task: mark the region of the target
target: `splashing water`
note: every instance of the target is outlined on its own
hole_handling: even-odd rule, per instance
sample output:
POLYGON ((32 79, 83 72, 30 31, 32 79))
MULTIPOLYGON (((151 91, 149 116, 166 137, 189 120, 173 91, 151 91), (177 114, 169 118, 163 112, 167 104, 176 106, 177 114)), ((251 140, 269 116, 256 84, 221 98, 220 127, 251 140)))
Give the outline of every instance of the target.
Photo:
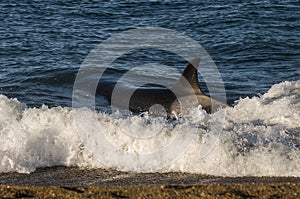
MULTIPOLYGON (((186 152, 175 161, 161 170, 161 172, 175 171, 225 176, 300 176, 300 80, 293 82, 284 82, 272 86, 267 93, 258 97, 239 99, 234 107, 230 107, 209 115, 200 108, 191 109, 189 115, 176 121, 167 121, 163 118, 149 116, 146 112, 143 117, 126 113, 117 112, 112 114, 85 109, 65 108, 59 107, 49 108, 45 106, 38 108, 28 108, 16 99, 8 99, 5 95, 0 95, 0 172, 8 172, 15 171, 23 173, 33 172, 36 168, 60 165, 99 168, 114 168, 125 171, 135 171, 134 167, 127 168, 117 163, 109 166, 95 158, 93 153, 86 149, 78 136, 74 116, 80 116, 87 124, 91 130, 101 127, 109 136, 110 141, 119 148, 132 153, 158 149, 172 139, 172 135, 178 133, 184 134, 183 140, 196 133, 196 137, 186 152), (207 155, 201 156, 201 147, 214 134, 213 129, 207 127, 225 116, 222 132, 218 134, 215 145, 207 155), (138 143, 133 137, 123 136, 131 132, 138 133, 146 138, 150 135, 159 137, 159 142, 155 142, 148 139, 138 143), (160 129, 160 134, 156 133, 160 129)), ((159 156, 150 161, 161 161, 159 156)), ((98 154, 104 151, 97 151, 98 154)))

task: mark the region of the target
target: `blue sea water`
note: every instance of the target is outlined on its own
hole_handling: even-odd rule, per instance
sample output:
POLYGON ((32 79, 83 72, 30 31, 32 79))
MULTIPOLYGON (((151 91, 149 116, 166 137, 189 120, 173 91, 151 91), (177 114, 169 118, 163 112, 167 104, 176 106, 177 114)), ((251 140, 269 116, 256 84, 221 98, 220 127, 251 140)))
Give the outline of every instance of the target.
MULTIPOLYGON (((249 146, 261 138, 261 144, 276 142, 282 143, 286 147, 296 150, 296 155, 290 155, 296 160, 289 165, 286 174, 299 175, 299 167, 294 166, 299 162, 299 125, 297 120, 299 112, 299 85, 296 81, 300 80, 300 1, 226 1, 222 0, 214 1, 128 1, 51 1, 37 0, 35 1, 0 1, 0 17, 1 21, 0 36, 0 94, 6 97, 2 99, 2 105, 8 106, 7 98, 16 98, 19 103, 25 104, 27 111, 35 107, 39 111, 43 111, 42 105, 59 108, 72 106, 72 95, 74 82, 78 71, 88 54, 102 42, 111 37, 124 31, 144 27, 159 27, 174 30, 191 38, 203 46, 217 65, 225 86, 228 103, 233 104, 235 100, 244 99, 245 107, 249 110, 247 103, 252 104, 255 108, 254 100, 248 102, 248 98, 264 95, 273 86, 271 101, 284 98, 285 94, 276 97, 277 89, 287 91, 293 90, 292 94, 296 96, 292 104, 296 104, 298 108, 291 119, 287 121, 288 126, 280 126, 284 120, 257 117, 249 121, 253 128, 243 126, 246 121, 237 121, 230 116, 230 121, 235 121, 232 128, 227 131, 236 133, 237 137, 242 137, 248 141, 241 143, 249 146), (275 139, 275 135, 270 139, 253 136, 252 132, 284 132, 285 129, 288 137, 282 141, 275 139), (275 125, 279 125, 281 130, 269 130, 275 125), (241 129, 246 133, 240 136, 241 129), (265 125, 266 129, 258 128, 265 125)), ((186 63, 176 56, 166 52, 159 52, 155 50, 141 50, 122 57, 114 64, 121 69, 144 63, 160 63, 172 66, 178 71, 182 71, 186 63)), ((20 164, 27 172, 40 166, 45 166, 66 163, 45 159, 46 164, 26 163, 22 162, 17 158, 12 158, 7 154, 15 154, 12 149, 2 148, 2 164, 0 171, 25 171, 14 165, 20 164)), ((10 130, 6 122, 0 125, 3 139, 10 130)), ((208 92, 200 73, 200 84, 204 91, 208 92)), ((1 109, 2 118, 6 117, 10 112, 5 112, 1 109)), ((249 169, 248 174, 263 175, 249 169)), ((195 172, 188 167, 182 171, 195 172)), ((268 105, 267 100, 263 98, 263 105, 268 105)), ((169 75, 160 73, 161 79, 169 75)), ((261 112, 267 110, 258 106, 261 112)), ((270 175, 276 175, 276 172, 270 172, 270 175)), ((282 112, 271 112, 276 115, 282 112)), ((243 114, 243 107, 239 113, 243 114)), ((23 152, 29 156, 34 155, 23 152)))
MULTIPOLYGON (((211 2, 191 1, 118 1, 65 1, 61 2, 35 1, 2 1, 0 5, 1 24, 0 35, 1 44, 0 68, 1 72, 0 87, 0 93, 10 97, 15 97, 30 106, 40 106, 44 104, 52 106, 70 106, 72 89, 76 74, 80 66, 90 51, 107 38, 123 31, 139 27, 161 27, 175 30, 192 38, 205 48, 217 65, 222 75, 226 88, 227 95, 230 102, 241 97, 251 96, 264 93, 274 84, 284 81, 294 81, 300 78, 299 56, 300 52, 299 39, 300 30, 299 17, 299 1, 253 1, 249 2, 237 1, 215 1, 211 2)), ((167 62, 165 57, 150 54, 153 58, 153 62, 163 60, 167 62)), ((180 66, 179 70, 183 70, 185 63, 180 66)), ((127 65, 133 64, 128 60, 127 65)))

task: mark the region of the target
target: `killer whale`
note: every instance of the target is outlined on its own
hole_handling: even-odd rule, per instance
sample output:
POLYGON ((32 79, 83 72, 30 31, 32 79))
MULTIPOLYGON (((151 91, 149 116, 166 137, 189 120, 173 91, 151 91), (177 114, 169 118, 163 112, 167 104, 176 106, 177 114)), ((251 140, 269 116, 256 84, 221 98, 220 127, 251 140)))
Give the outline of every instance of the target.
POLYGON ((221 108, 228 107, 228 105, 212 98, 203 93, 199 86, 198 77, 198 66, 201 58, 196 58, 188 63, 188 64, 174 86, 170 88, 162 87, 152 88, 154 87, 131 87, 120 85, 119 84, 116 90, 116 82, 99 81, 97 89, 97 94, 103 96, 108 100, 110 104, 119 108, 128 109, 133 112, 141 112, 150 111, 153 107, 158 105, 164 109, 168 116, 175 114, 178 115, 185 109, 191 107, 201 105, 204 110, 208 113, 212 113, 221 108), (114 93, 117 93, 117 97, 113 97, 114 93), (185 105, 183 108, 183 100, 185 105))

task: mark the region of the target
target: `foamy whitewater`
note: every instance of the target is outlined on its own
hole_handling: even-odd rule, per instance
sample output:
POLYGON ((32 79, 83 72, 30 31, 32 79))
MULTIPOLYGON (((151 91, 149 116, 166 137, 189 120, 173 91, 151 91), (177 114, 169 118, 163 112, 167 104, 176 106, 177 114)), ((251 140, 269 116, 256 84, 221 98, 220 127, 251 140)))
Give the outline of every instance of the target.
MULTIPOLYGON (((180 135, 183 143, 192 137, 192 141, 181 155, 163 168, 158 172, 166 172, 175 171, 225 176, 300 176, 300 80, 293 82, 284 82, 272 86, 268 92, 258 97, 239 99, 234 107, 227 108, 210 115, 199 108, 192 109, 187 117, 174 121, 168 121, 162 118, 145 115, 141 116, 118 113, 110 114, 87 109, 64 108, 60 107, 50 108, 44 106, 40 108, 28 108, 16 99, 10 99, 0 94, 0 172, 10 172, 14 171, 24 173, 32 172, 37 168, 59 165, 95 168, 111 168, 126 171, 148 172, 155 171, 155 167, 150 170, 145 162, 139 162, 139 155, 160 150, 163 146, 167 146, 176 136, 180 135), (113 159, 118 149, 136 155, 136 162, 124 163, 122 158, 116 158, 109 163, 103 162, 98 158, 99 154, 110 153, 113 159), (86 128, 86 132, 98 148, 88 149, 81 140, 77 130, 85 130, 78 128, 78 122, 82 122, 86 128), (114 146, 116 151, 105 151, 98 137, 91 133, 100 129, 114 146), (137 140, 133 135, 140 135, 141 139, 137 140), (221 123, 223 130, 217 128, 221 123)), ((165 161, 166 157, 162 154, 149 158, 149 163, 165 161)))

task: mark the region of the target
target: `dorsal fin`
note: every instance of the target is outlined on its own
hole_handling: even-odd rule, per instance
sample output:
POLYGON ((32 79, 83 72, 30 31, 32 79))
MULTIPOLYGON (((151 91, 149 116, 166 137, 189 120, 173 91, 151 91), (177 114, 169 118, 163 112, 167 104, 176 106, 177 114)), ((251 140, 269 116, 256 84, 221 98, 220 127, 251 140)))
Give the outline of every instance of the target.
POLYGON ((192 88, 195 94, 203 94, 199 87, 198 77, 198 73, 197 70, 200 60, 200 58, 196 58, 189 62, 182 74, 175 86, 175 87, 180 85, 186 88, 192 88), (185 85, 188 83, 189 83, 189 85, 185 85))

